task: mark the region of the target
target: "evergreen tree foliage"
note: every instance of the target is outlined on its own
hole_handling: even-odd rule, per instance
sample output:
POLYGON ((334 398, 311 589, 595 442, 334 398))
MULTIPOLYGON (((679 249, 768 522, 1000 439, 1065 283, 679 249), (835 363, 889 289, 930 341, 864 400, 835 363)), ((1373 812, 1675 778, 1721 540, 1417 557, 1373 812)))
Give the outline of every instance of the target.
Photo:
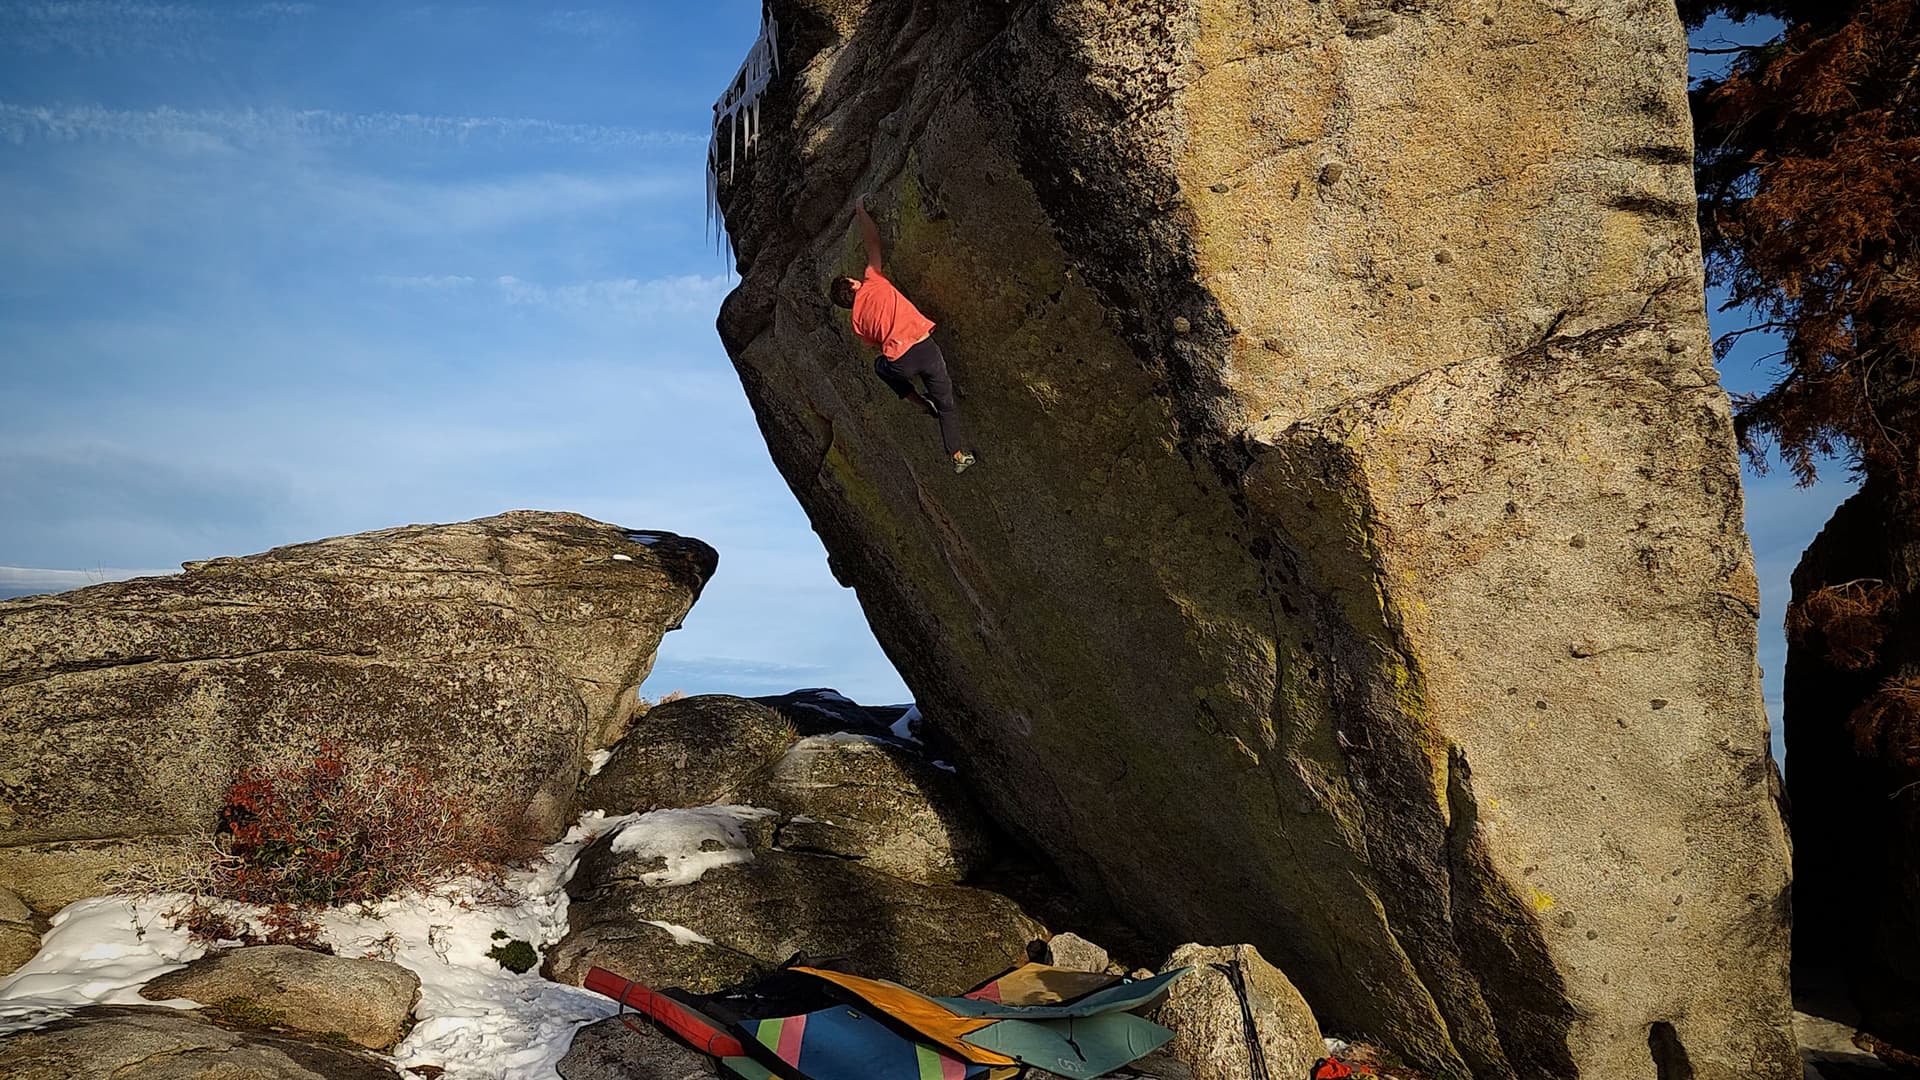
POLYGON ((1785 341, 1780 378, 1765 392, 1736 401, 1743 450, 1762 469, 1771 444, 1803 484, 1815 480, 1817 459, 1837 453, 1872 481, 1903 487, 1915 473, 1920 419, 1920 174, 1920 0, 1685 0, 1680 13, 1695 28, 1711 15, 1779 17, 1787 26, 1772 42, 1738 50, 1726 76, 1697 84, 1694 95, 1700 218, 1709 280, 1728 289, 1732 307, 1757 314, 1754 326, 1722 336, 1716 347, 1722 355, 1747 332, 1773 330, 1785 341))

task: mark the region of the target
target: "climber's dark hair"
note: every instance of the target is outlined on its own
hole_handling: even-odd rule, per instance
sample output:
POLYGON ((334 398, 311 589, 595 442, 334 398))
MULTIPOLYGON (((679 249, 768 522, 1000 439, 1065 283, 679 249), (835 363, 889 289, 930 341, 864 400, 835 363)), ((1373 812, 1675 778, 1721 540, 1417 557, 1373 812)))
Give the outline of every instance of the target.
POLYGON ((856 289, 854 279, 846 277, 833 279, 829 286, 828 294, 833 303, 837 306, 846 309, 853 308, 856 289))

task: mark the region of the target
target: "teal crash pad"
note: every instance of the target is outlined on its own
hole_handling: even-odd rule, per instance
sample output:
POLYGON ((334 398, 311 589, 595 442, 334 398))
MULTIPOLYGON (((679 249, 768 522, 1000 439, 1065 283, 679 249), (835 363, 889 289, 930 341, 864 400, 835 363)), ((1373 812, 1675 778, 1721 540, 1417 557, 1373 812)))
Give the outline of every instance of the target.
POLYGON ((1120 1068, 1157 1049, 1172 1038, 1172 1031, 1122 1010, 1090 1016, 1039 1021, 1005 1020, 964 1036, 965 1042, 1011 1056, 1022 1062, 1062 1077, 1086 1080, 1120 1068))

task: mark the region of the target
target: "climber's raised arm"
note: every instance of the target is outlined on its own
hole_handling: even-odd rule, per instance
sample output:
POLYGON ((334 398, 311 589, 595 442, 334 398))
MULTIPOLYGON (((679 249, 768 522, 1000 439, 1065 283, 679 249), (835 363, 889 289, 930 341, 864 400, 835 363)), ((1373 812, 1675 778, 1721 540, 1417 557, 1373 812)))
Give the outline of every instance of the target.
POLYGON ((881 239, 877 226, 867 211, 865 205, 865 196, 861 195, 855 202, 855 216, 860 225, 867 255, 867 267, 876 272, 881 272, 883 265, 881 239))

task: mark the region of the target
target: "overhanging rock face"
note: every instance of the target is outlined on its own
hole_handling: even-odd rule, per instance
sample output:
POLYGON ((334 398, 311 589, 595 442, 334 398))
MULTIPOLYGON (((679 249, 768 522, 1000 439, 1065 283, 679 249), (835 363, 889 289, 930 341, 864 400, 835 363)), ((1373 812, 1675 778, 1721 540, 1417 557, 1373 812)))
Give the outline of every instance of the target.
POLYGON ((1029 0, 1013 3, 790 0, 773 4, 783 50, 753 159, 720 194, 744 276, 719 322, 774 456, 926 711, 955 734, 995 808, 1086 887, 1169 940, 1251 941, 1298 983, 1329 1030, 1371 1033, 1446 1077, 1788 1077, 1800 1072, 1788 1025, 1786 859, 1754 663, 1756 600, 1726 400, 1710 365, 1692 201, 1683 33, 1667 2, 1449 3, 1367 8, 1350 0, 1029 0), (894 279, 938 324, 981 464, 952 476, 929 421, 892 399, 823 289, 862 260, 846 209, 872 189, 894 279))

